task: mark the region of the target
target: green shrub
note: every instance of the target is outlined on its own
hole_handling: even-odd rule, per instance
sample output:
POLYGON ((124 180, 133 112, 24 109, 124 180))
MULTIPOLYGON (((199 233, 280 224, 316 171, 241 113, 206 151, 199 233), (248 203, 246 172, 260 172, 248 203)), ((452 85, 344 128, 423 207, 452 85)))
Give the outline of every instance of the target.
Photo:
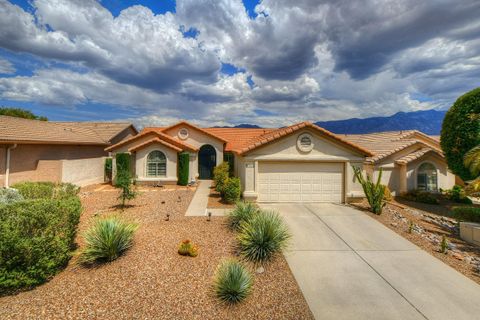
POLYGON ((224 186, 223 199, 228 203, 233 203, 237 202, 240 198, 241 192, 241 186, 240 179, 235 177, 231 177, 233 178, 228 178, 224 186))
POLYGON ((107 181, 111 181, 112 179, 113 162, 112 158, 106 158, 105 161, 104 170, 104 174, 107 181))
POLYGON ((462 221, 480 223, 480 208, 478 207, 456 207, 451 211, 453 211, 453 215, 457 220, 462 221))
POLYGON ((371 210, 374 214, 381 215, 383 208, 386 204, 384 200, 385 192, 385 186, 380 183, 382 175, 382 169, 380 169, 377 181, 375 184, 367 173, 366 180, 363 176, 361 168, 353 166, 352 167, 356 178, 362 186, 365 195, 370 206, 371 210))
POLYGON ((214 281, 214 291, 216 296, 223 302, 230 304, 234 304, 240 302, 246 298, 251 292, 253 284, 253 277, 249 271, 239 262, 234 259, 229 259, 221 262, 216 271, 214 281))
POLYGON ((459 185, 455 185, 452 189, 446 190, 444 192, 445 196, 450 200, 459 203, 472 204, 472 202, 467 196, 464 189, 459 185))
POLYGON ((115 155, 116 163, 116 169, 115 184, 117 185, 118 180, 127 176, 131 179, 131 169, 130 171, 131 166, 130 161, 131 161, 130 156, 130 154, 126 153, 118 153, 115 155))
POLYGON ((221 194, 223 199, 224 187, 229 177, 229 165, 227 162, 223 162, 223 163, 215 167, 213 173, 213 178, 215 186, 215 190, 221 194))
POLYGON ((442 239, 440 245, 440 252, 446 254, 448 250, 448 241, 446 237, 444 236, 446 235, 442 235, 442 239))
POLYGON ((23 201, 24 197, 20 194, 18 190, 10 188, 0 188, 0 205, 5 204, 10 204, 16 202, 23 201))
POLYGON ((389 188, 389 187, 384 185, 384 200, 387 201, 392 201, 393 199, 393 197, 389 188))
POLYGON ((247 260, 256 263, 261 263, 270 260, 274 255, 282 250, 286 247, 291 236, 285 224, 279 215, 273 211, 261 211, 260 213, 255 215, 249 220, 240 225, 239 233, 237 237, 239 249, 242 256, 247 260))
POLYGON ((64 199, 43 199, 22 201, 8 205, 0 206, 0 292, 5 293, 21 288, 27 288, 44 282, 57 273, 59 269, 66 265, 70 258, 74 243, 74 238, 81 211, 81 203, 77 196, 64 199))
POLYGON ((237 201, 234 209, 230 211, 227 215, 227 224, 231 229, 235 230, 239 230, 241 223, 248 221, 255 215, 258 214, 259 210, 258 206, 255 203, 246 201, 237 201))
POLYGON ((187 239, 188 240, 183 240, 179 245, 178 252, 179 254, 185 256, 196 257, 198 254, 198 249, 191 241, 187 239))
POLYGON ((473 148, 480 144, 480 87, 460 96, 446 114, 442 125, 441 136, 441 146, 448 164, 449 169, 454 173, 459 176, 465 181, 471 180, 475 178, 464 164, 464 155, 473 148))
POLYGON ((139 225, 124 221, 117 217, 111 216, 113 217, 100 218, 95 221, 92 227, 91 227, 85 232, 84 237, 86 245, 80 256, 80 263, 89 264, 96 262, 112 261, 116 259, 124 252, 132 246, 134 234, 139 225))
POLYGON ((404 196, 405 199, 412 201, 429 204, 439 204, 439 202, 436 196, 429 192, 425 191, 415 190, 411 190, 413 191, 410 191, 406 194, 404 196))
POLYGON ((182 186, 184 186, 188 185, 189 181, 189 162, 190 156, 187 152, 183 152, 178 154, 178 184, 182 186))
POLYGON ((26 199, 63 199, 76 196, 79 193, 80 189, 79 187, 73 184, 69 183, 40 182, 22 182, 13 185, 12 187, 18 190, 19 193, 26 199))

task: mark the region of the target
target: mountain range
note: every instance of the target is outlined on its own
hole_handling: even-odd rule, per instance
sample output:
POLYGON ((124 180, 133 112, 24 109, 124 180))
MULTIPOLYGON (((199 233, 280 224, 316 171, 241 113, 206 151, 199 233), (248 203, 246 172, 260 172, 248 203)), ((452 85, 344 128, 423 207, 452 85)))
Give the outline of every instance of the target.
MULTIPOLYGON (((418 130, 430 135, 439 135, 440 133, 442 124, 446 111, 441 111, 433 110, 409 112, 399 112, 391 116, 383 117, 374 117, 361 119, 355 118, 331 121, 321 121, 315 122, 315 124, 337 134, 357 134, 377 132, 388 131, 411 130, 418 130)), ((249 124, 241 124, 234 127, 241 128, 259 128, 258 126, 249 124)))

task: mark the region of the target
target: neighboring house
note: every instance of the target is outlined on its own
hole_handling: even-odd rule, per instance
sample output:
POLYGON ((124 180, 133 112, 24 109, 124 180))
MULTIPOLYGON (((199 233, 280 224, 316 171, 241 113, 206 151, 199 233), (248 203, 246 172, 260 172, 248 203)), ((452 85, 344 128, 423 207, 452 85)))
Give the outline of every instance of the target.
POLYGON ((363 192, 353 173, 352 166, 363 167, 365 171, 377 175, 379 168, 383 169, 382 182, 389 186, 393 194, 399 194, 415 188, 434 191, 453 187, 455 176, 449 172, 440 148, 438 140, 416 131, 392 132, 361 135, 337 135, 308 122, 304 122, 280 129, 200 128, 186 122, 181 122, 167 128, 146 128, 138 135, 122 141, 106 149, 114 153, 128 152, 132 155, 132 170, 139 184, 177 184, 177 156, 179 152, 188 152, 190 156, 190 180, 203 179, 211 179, 214 167, 224 161, 228 161, 233 168, 233 173, 241 179, 244 198, 264 202, 330 202, 339 203, 363 196, 363 192))
POLYGON ((364 168, 369 174, 374 173, 373 177, 377 178, 380 167, 382 170, 382 183, 388 186, 394 195, 399 195, 410 190, 418 189, 432 192, 436 192, 442 189, 448 189, 452 188, 456 180, 456 176, 448 170, 447 164, 441 149, 438 136, 429 136, 413 129, 406 131, 396 131, 367 134, 349 135, 339 135, 343 138, 351 142, 359 145, 371 151, 374 155, 367 158, 364 168))
POLYGON ((20 181, 39 181, 70 182, 81 186, 94 183, 103 182, 104 176, 104 158, 109 155, 104 149, 108 146, 138 134, 137 130, 129 123, 73 122, 59 122, 32 120, 6 116, 0 116, 0 185, 6 187, 20 181))

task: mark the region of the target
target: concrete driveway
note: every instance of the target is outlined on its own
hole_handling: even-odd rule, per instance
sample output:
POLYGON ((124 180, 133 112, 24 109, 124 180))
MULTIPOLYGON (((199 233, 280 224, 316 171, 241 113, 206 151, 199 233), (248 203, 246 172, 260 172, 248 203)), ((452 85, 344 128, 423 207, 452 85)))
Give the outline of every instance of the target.
POLYGON ((261 206, 267 209, 276 209, 284 217, 293 234, 292 245, 285 255, 292 271, 316 319, 480 319, 480 286, 395 233, 367 215, 351 207, 329 204, 276 204, 261 206))

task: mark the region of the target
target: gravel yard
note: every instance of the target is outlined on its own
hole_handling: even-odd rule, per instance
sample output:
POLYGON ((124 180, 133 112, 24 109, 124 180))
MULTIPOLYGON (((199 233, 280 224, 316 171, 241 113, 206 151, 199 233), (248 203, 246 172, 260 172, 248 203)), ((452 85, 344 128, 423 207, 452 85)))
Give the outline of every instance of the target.
MULTIPOLYGON (((75 256, 70 262, 69 266, 49 282, 30 291, 0 298, 0 318, 5 319, 312 319, 311 313, 282 255, 266 267, 266 273, 256 275, 253 293, 245 302, 233 307, 222 305, 211 293, 211 283, 217 265, 222 258, 233 256, 234 234, 224 227, 224 217, 215 217, 209 222, 203 217, 185 217, 184 213, 194 193, 194 188, 142 188, 142 194, 120 215, 138 222, 140 226, 136 234, 134 246, 123 256, 111 263, 92 268, 82 267, 75 263, 75 256), (199 248, 199 256, 194 258, 177 255, 177 244, 184 239, 191 239, 199 248), (171 214, 170 221, 164 221, 167 211, 171 214)), ((81 233, 91 222, 93 216, 109 214, 116 211, 117 191, 108 186, 97 185, 83 189, 81 195, 84 208, 79 228, 81 233)), ((80 248, 83 243, 78 239, 80 248)))
POLYGON ((406 205, 407 201, 388 203, 380 216, 367 211, 368 205, 365 201, 359 203, 351 204, 361 209, 375 219, 437 258, 476 282, 480 284, 480 248, 469 244, 460 238, 456 224, 456 220, 448 217, 450 214, 444 207, 437 205, 438 214, 434 213, 435 209, 433 205, 421 205, 415 204, 415 207, 406 205), (449 248, 446 254, 440 252, 440 243, 443 235, 447 238, 449 248), (409 232, 411 222, 412 223, 411 232, 409 232), (418 208, 426 208, 425 211, 418 208))

